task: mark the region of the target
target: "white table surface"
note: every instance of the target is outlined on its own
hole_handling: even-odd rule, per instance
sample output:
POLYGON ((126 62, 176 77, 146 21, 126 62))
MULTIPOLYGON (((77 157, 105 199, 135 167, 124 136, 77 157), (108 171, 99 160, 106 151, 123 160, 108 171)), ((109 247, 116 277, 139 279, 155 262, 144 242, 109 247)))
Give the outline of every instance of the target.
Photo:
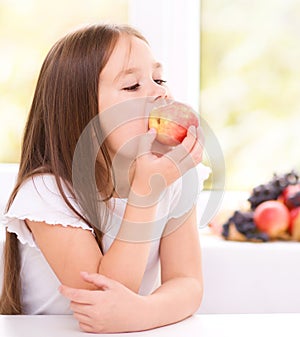
POLYGON ((299 266, 300 256, 300 242, 275 242, 259 243, 226 241, 219 237, 200 233, 200 238, 202 249, 204 288, 203 300, 199 312, 207 314, 258 313, 300 313, 300 270, 299 266))
MULTIPOLYGON (((252 314, 232 315, 225 314, 221 315, 195 315, 181 322, 171 325, 147 331, 121 334, 103 334, 100 336, 118 336, 129 337, 133 336, 170 337, 247 337, 270 337, 268 336, 277 337, 296 337, 300 337, 300 327, 299 322, 300 318, 300 314, 252 314)), ((60 316, 51 315, 47 316, 0 316, 0 337, 65 337, 94 336, 97 334, 84 333, 79 330, 77 323, 72 316, 60 316)))

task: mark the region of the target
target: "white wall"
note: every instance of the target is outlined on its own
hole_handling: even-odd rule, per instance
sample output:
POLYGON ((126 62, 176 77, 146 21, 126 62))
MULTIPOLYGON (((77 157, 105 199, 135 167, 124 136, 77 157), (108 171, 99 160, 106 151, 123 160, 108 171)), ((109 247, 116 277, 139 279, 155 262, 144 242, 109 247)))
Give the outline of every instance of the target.
POLYGON ((143 33, 148 40, 158 61, 163 63, 167 80, 175 99, 186 103, 190 105, 197 111, 199 107, 200 79, 200 0, 131 0, 129 8, 129 22, 143 33))

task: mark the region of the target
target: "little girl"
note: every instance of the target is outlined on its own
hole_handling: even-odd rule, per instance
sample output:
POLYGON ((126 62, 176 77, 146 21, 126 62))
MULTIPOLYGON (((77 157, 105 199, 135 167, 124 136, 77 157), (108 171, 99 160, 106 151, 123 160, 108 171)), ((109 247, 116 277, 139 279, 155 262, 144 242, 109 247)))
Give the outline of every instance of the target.
MULTIPOLYGON (((24 135, 18 178, 2 221, 6 228, 3 288, 0 305, 0 314, 73 314, 82 330, 90 332, 119 332, 144 330, 176 322, 193 314, 200 306, 202 295, 202 279, 200 249, 196 222, 195 203, 197 176, 195 166, 202 161, 202 148, 199 129, 191 127, 182 143, 172 148, 161 146, 155 140, 156 132, 148 127, 147 119, 152 108, 168 102, 172 97, 163 77, 161 64, 155 61, 147 42, 141 34, 129 26, 105 25, 92 25, 70 33, 55 44, 44 61, 38 80, 24 135)), ((208 169, 202 166, 200 184, 208 175, 208 169)))

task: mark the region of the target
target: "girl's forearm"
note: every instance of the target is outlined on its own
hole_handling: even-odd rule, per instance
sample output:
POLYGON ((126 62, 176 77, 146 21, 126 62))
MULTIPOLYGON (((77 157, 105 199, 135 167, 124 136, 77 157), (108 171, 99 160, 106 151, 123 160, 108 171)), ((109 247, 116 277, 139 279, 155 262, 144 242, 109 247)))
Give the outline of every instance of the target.
POLYGON ((138 198, 129 196, 128 201, 120 229, 116 238, 106 253, 102 258, 100 262, 98 272, 104 275, 120 282, 130 289, 137 293, 139 290, 148 260, 156 213, 156 203, 146 198, 138 198))
POLYGON ((139 330, 146 330, 170 324, 180 321, 190 316, 196 312, 201 303, 203 290, 199 280, 189 277, 177 277, 166 282, 150 295, 146 296, 142 299, 142 304, 140 308, 138 308, 137 315, 135 319, 135 324, 139 323, 135 328, 139 330))

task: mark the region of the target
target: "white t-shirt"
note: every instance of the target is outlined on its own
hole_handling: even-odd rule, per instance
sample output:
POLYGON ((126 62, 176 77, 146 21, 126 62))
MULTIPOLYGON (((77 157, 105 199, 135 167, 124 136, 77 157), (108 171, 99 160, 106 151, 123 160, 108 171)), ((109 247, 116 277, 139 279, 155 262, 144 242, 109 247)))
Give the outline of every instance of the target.
MULTIPOLYGON (((20 188, 8 212, 2 216, 1 223, 6 226, 8 231, 17 234, 21 258, 21 267, 22 301, 25 314, 71 314, 69 307, 69 301, 60 294, 58 290, 60 282, 43 255, 23 220, 28 219, 34 221, 45 222, 50 225, 59 224, 65 226, 79 227, 94 232, 91 228, 76 215, 65 203, 59 191, 53 175, 47 174, 40 174, 25 181, 20 188)), ((170 218, 179 217, 191 209, 197 198, 198 194, 203 186, 203 182, 209 175, 211 169, 201 165, 197 175, 199 183, 193 194, 190 187, 184 188, 188 179, 196 179, 192 170, 167 188, 158 205, 156 217, 158 220, 154 237, 151 241, 151 247, 146 268, 138 294, 145 295, 152 293, 160 284, 160 269, 159 252, 160 238, 165 225, 170 218)), ((103 254, 108 251, 121 224, 126 205, 126 199, 114 199, 116 205, 110 214, 112 226, 103 236, 103 254)), ((65 188, 68 199, 78 211, 78 207, 65 188)))

